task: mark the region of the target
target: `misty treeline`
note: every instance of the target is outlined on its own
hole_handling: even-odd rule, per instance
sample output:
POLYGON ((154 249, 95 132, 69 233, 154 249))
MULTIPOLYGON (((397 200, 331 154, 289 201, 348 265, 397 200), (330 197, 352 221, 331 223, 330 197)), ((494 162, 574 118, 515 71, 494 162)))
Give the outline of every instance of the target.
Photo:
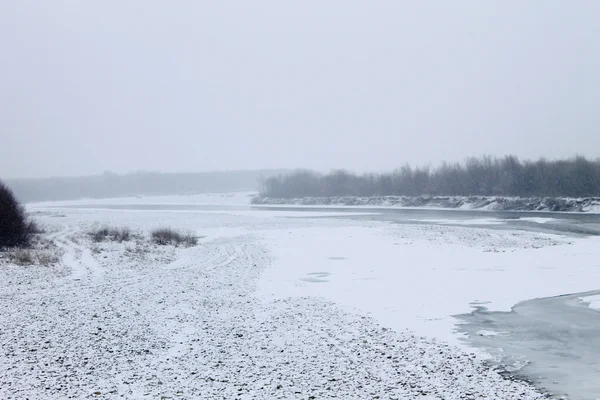
POLYGON ((484 156, 477 158, 469 158, 463 163, 443 163, 437 167, 412 167, 407 165, 391 173, 358 175, 342 170, 336 170, 324 175, 308 170, 298 170, 294 172, 263 179, 261 183, 261 196, 279 198, 324 197, 353 196, 367 197, 372 196, 419 196, 423 195, 442 196, 507 196, 530 197, 591 197, 600 196, 600 160, 592 161, 580 156, 568 159, 550 161, 543 159, 536 161, 520 161, 516 156, 506 156, 502 158, 484 156))
POLYGON ((195 173, 164 173, 142 172, 120 175, 108 172, 98 176, 25 179, 13 179, 6 182, 13 190, 19 200, 25 202, 79 199, 84 198, 100 198, 145 195, 166 195, 229 192, 248 190, 256 190, 259 179, 283 173, 285 170, 257 170, 255 171, 230 171, 195 173))

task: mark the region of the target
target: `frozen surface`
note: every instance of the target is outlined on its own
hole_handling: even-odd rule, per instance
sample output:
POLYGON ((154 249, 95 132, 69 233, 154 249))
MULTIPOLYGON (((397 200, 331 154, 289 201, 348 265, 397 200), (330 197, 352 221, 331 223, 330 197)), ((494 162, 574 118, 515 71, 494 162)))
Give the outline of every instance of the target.
POLYGON ((493 356, 494 362, 500 363, 505 369, 528 377, 534 384, 559 398, 564 395, 573 400, 595 400, 600 392, 600 382, 598 378, 600 371, 600 315, 597 311, 588 307, 587 299, 599 295, 600 290, 587 292, 533 299, 518 303, 508 312, 491 311, 481 306, 471 313, 458 316, 462 324, 458 325, 461 332, 465 333, 469 343, 485 350, 493 356))
POLYGON ((600 311, 600 295, 596 295, 592 296, 587 296, 582 298, 582 300, 586 302, 590 308, 596 309, 596 310, 600 311))
POLYGON ((356 227, 298 228, 284 233, 274 232, 265 240, 271 247, 275 259, 273 265, 265 271, 260 287, 265 297, 280 298, 290 296, 317 296, 367 312, 385 325, 395 329, 408 328, 420 334, 437 337, 455 343, 458 337, 452 333, 455 322, 453 315, 471 311, 473 305, 484 304, 491 310, 508 311, 519 301, 535 297, 543 297, 589 290, 600 280, 600 265, 595 256, 600 244, 598 238, 569 240, 554 236, 522 232, 502 231, 446 226, 397 225, 393 227, 370 228, 356 227))
POLYGON ((420 222, 435 223, 449 225, 490 225, 505 224, 507 220, 503 220, 494 218, 475 218, 471 219, 462 219, 458 220, 454 219, 415 219, 414 222, 420 222))
POLYGON ((207 212, 118 210, 54 209, 49 204, 30 208, 64 252, 63 263, 50 267, 0 266, 0 399, 88 398, 274 398, 415 399, 539 399, 543 395, 525 383, 505 379, 466 348, 456 347, 453 314, 471 311, 472 304, 488 302, 491 309, 507 310, 520 300, 587 289, 599 276, 596 239, 570 239, 534 233, 436 225, 399 225, 370 221, 296 218, 293 210, 287 212, 224 210, 207 212), (149 230, 162 226, 177 227, 204 236, 196 248, 157 247, 147 240, 149 230), (85 234, 91 227, 106 224, 129 227, 144 237, 128 243, 92 243, 85 234))
POLYGON ((521 217, 520 220, 533 222, 541 224, 548 223, 556 222, 557 220, 558 219, 554 218, 534 217, 521 217))

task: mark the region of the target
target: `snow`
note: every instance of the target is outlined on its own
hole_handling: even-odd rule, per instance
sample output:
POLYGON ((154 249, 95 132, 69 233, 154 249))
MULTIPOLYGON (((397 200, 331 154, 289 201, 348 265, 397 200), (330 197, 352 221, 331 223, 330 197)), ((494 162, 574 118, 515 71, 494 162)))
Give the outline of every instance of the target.
POLYGON ((495 218, 475 218, 473 219, 461 219, 457 220, 453 219, 414 219, 411 221, 420 222, 435 223, 439 224, 452 225, 492 225, 505 224, 507 220, 503 220, 495 218))
POLYGON ((534 217, 520 217, 519 220, 523 221, 527 221, 536 223, 541 224, 555 222, 559 219, 554 218, 534 217))
POLYGON ((592 204, 588 205, 583 208, 583 211, 591 213, 600 213, 600 201, 597 201, 592 204))
POLYGON ((478 335, 488 337, 499 336, 504 334, 505 333, 492 331, 486 330, 481 330, 477 332, 478 335))
MULTIPOLYGON (((493 310, 507 310, 521 299, 594 289, 588 285, 598 280, 597 239, 573 239, 534 233, 447 225, 395 224, 372 221, 304 217, 293 210, 274 211, 225 209, 219 210, 103 210, 101 206, 124 200, 97 201, 98 209, 64 209, 48 203, 28 206, 64 254, 61 264, 47 267, 2 266, 0 277, 0 398, 167 398, 345 398, 499 399, 540 399, 544 397, 526 383, 504 379, 469 349, 458 347, 452 315, 467 312, 480 303, 493 310), (147 239, 149 230, 162 226, 177 227, 203 236, 198 246, 185 248, 155 246, 147 239), (92 243, 85 232, 99 223, 130 227, 142 237, 126 243, 92 243)), ((162 199, 156 204, 212 201, 206 198, 162 199)), ((226 195, 216 201, 235 201, 226 195)), ((310 216, 332 215, 318 211, 310 216)))
MULTIPOLYGON (((225 215, 246 217, 257 218, 255 217, 266 218, 312 218, 354 216, 361 216, 376 215, 376 212, 368 212, 350 211, 346 212, 332 211, 300 211, 281 209, 283 210, 253 210, 235 209, 213 210, 200 209, 186 210, 181 210, 164 208, 155 210, 161 213, 190 214, 204 214, 225 215)), ((72 210, 99 212, 107 211, 117 213, 122 213, 123 209, 115 209, 105 208, 101 205, 90 207, 85 207, 79 208, 76 204, 68 208, 72 210)), ((28 210, 35 211, 44 211, 54 209, 43 206, 30 206, 28 210)), ((148 210, 134 209, 125 211, 143 213, 148 210)))
POLYGON ((589 307, 600 311, 600 295, 596 295, 592 296, 587 296, 582 299, 587 303, 589 307))
POLYGON ((421 335, 438 338, 458 345, 458 336, 453 333, 455 321, 452 315, 471 312, 473 306, 484 303, 491 311, 509 311, 516 303, 531 298, 552 296, 595 289, 594 285, 600 278, 600 271, 595 255, 600 244, 599 238, 569 239, 527 232, 503 231, 447 226, 423 226, 402 224, 394 227, 336 227, 296 228, 285 233, 273 232, 265 240, 275 258, 273 265, 265 271, 260 287, 266 298, 283 298, 291 296, 316 296, 368 313, 385 326, 398 330, 407 328, 421 335))

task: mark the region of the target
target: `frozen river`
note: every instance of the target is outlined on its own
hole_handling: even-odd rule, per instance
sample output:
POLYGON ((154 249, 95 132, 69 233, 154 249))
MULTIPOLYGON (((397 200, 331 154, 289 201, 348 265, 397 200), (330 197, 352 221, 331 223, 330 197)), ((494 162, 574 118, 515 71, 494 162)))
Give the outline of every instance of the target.
POLYGON ((313 206, 309 207, 291 206, 259 206, 237 205, 153 204, 93 204, 79 203, 61 206, 67 208, 124 210, 152 211, 209 212, 270 212, 297 213, 296 217, 311 216, 315 213, 326 213, 321 217, 379 221, 386 221, 400 223, 450 225, 482 227, 494 229, 514 229, 548 233, 554 233, 572 235, 600 235, 600 214, 592 213, 577 213, 488 211, 441 209, 354 207, 327 207, 313 206))
POLYGON ((509 371, 517 369, 519 374, 526 377, 538 386, 552 393, 567 393, 571 399, 597 399, 600 391, 600 311, 590 307, 585 301, 588 296, 600 295, 600 290, 524 301, 514 306, 510 312, 490 312, 482 305, 477 306, 474 312, 458 316, 463 323, 459 325, 459 330, 467 335, 469 343, 484 349, 492 354, 498 363, 504 364, 509 371))

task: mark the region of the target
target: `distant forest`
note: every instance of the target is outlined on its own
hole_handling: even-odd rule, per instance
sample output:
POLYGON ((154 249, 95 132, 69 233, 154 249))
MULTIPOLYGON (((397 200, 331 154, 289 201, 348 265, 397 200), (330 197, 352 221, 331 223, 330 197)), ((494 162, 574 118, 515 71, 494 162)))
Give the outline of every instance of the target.
POLYGON ((593 197, 600 196, 600 160, 592 161, 580 156, 568 159, 550 161, 543 159, 536 161, 520 161, 516 156, 506 156, 502 158, 485 156, 477 158, 469 158, 463 163, 443 163, 437 167, 421 167, 413 168, 407 165, 391 173, 357 175, 343 170, 336 170, 324 175, 312 171, 302 170, 263 179, 261 183, 261 196, 279 198, 325 197, 356 196, 364 197, 377 196, 504 196, 527 197, 593 197))
POLYGON ((192 194, 215 192, 230 192, 248 190, 257 190, 259 180, 283 173, 285 170, 258 170, 256 171, 233 171, 194 173, 161 173, 143 172, 120 175, 108 172, 102 175, 83 177, 73 177, 7 180, 6 184, 12 189, 19 200, 25 202, 64 200, 87 198, 100 198, 148 195, 192 194))

